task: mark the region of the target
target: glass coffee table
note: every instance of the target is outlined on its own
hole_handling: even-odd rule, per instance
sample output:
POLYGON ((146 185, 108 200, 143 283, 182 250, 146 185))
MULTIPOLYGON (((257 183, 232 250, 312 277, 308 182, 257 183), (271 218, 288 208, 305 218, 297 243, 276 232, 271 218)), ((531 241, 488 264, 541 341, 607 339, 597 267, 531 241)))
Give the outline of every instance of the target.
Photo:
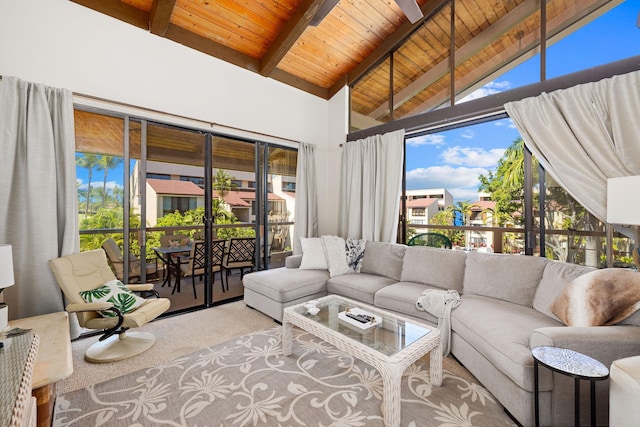
POLYGON ((282 339, 283 353, 286 357, 292 353, 292 325, 296 326, 327 342, 376 368, 382 377, 384 389, 382 407, 385 425, 390 426, 399 426, 401 419, 401 378, 406 368, 425 355, 430 352, 430 381, 433 386, 440 386, 442 382, 442 354, 439 330, 393 313, 336 295, 331 295, 313 301, 285 308, 282 323, 282 339))

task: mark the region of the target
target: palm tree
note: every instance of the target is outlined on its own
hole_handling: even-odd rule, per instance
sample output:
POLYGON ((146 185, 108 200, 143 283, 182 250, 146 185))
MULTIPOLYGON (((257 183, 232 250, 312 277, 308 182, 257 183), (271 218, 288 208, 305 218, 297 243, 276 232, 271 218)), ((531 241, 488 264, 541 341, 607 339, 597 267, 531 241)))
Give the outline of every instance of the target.
POLYGON ((88 170, 87 187, 87 192, 85 212, 85 218, 87 217, 91 207, 91 186, 93 170, 97 165, 99 160, 99 156, 94 154, 89 154, 85 153, 76 156, 76 165, 80 167, 84 168, 88 170))
POLYGON ((466 225, 469 223, 469 219, 472 213, 472 209, 474 205, 468 201, 459 201, 453 209, 454 212, 459 212, 462 216, 463 224, 461 225, 466 225))
POLYGON ((103 179, 102 198, 102 202, 101 207, 104 208, 106 204, 107 199, 106 188, 107 180, 109 171, 115 168, 120 165, 123 161, 122 157, 104 156, 99 156, 98 162, 96 166, 97 170, 102 170, 104 174, 103 179))
POLYGON ((237 189, 237 185, 233 181, 233 177, 231 176, 225 171, 221 169, 218 169, 212 185, 214 189, 218 192, 219 197, 222 199, 231 191, 237 189))

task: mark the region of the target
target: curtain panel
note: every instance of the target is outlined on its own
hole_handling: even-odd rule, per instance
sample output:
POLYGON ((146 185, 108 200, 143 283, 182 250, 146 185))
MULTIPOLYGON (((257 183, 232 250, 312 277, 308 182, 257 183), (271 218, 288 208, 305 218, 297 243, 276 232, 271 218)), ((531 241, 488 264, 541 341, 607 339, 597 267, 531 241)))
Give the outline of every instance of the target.
POLYGON ((29 317, 64 310, 63 297, 48 264, 49 259, 79 251, 79 239, 76 190, 74 118, 72 93, 68 90, 52 88, 11 77, 3 77, 0 83, 0 189, 0 242, 12 244, 15 284, 3 291, 4 301, 8 303, 10 319, 29 317))
POLYGON ((296 177, 296 189, 295 210, 294 231, 293 254, 302 254, 302 250, 300 242, 300 238, 313 237, 317 236, 318 230, 317 188, 317 179, 315 163, 315 151, 313 145, 306 143, 301 143, 298 151, 296 177))
POLYGON ((345 238, 359 238, 369 240, 394 243, 397 239, 404 155, 404 129, 381 135, 375 135, 367 138, 349 142, 344 146, 342 155, 339 212, 339 235, 345 238))
POLYGON ((640 109, 640 71, 593 82, 505 104, 505 108, 522 136, 524 142, 548 173, 578 202, 602 221, 606 221, 607 178, 640 175, 640 128, 636 122, 640 109))

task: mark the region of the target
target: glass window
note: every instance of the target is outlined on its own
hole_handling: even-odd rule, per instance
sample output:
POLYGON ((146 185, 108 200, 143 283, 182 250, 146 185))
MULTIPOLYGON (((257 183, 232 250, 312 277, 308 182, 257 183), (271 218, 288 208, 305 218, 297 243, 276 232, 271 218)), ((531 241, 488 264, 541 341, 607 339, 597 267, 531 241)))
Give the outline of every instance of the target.
POLYGON ((391 74, 390 67, 391 59, 387 57, 382 63, 373 68, 364 76, 352 86, 350 94, 351 100, 351 112, 350 117, 351 131, 369 128, 390 121, 389 109, 390 95, 390 80, 391 74))
POLYGON ((547 68, 547 79, 638 55, 640 55, 640 37, 637 22, 640 5, 639 0, 613 1, 575 0, 571 1, 547 0, 548 29, 547 68))

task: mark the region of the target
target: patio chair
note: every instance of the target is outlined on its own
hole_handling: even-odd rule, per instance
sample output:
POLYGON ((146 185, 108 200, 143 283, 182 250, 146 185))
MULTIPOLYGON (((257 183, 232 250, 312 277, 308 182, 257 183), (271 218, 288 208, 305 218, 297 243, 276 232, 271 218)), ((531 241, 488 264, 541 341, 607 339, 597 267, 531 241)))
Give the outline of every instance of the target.
MULTIPOLYGON (((110 264, 117 278, 122 281, 124 280, 125 264, 124 257, 120 248, 113 238, 109 238, 103 242, 102 246, 108 258, 110 264)), ((129 262, 126 263, 128 271, 128 282, 140 281, 141 271, 141 260, 137 257, 133 255, 130 255, 129 262)), ((152 259, 148 259, 145 265, 146 278, 158 274, 157 258, 152 259)))
MULTIPOLYGON (((194 296, 197 300, 195 277, 198 276, 201 280, 205 272, 206 266, 205 241, 195 241, 191 247, 191 252, 188 257, 182 256, 178 258, 178 264, 183 277, 191 277, 192 281, 194 296)), ((225 240, 213 240, 211 243, 211 269, 213 282, 215 283, 215 272, 221 272, 223 256, 226 242, 225 240)), ((224 286, 224 282, 221 276, 222 288, 223 292, 225 291, 224 286)), ((180 291, 179 286, 173 288, 172 294, 176 292, 176 288, 180 291)))
MULTIPOLYGON (((166 234, 160 237, 160 246, 164 247, 175 246, 182 246, 186 245, 189 241, 189 236, 182 234, 166 234)), ((166 276, 169 270, 169 260, 159 255, 158 256, 163 265, 163 282, 162 286, 167 285, 170 287, 170 281, 166 276)), ((177 255, 172 255, 172 256, 177 264, 177 255)), ((194 240, 200 240, 199 238, 194 240)))
POLYGON ((224 281, 226 278, 226 290, 229 290, 228 276, 232 269, 240 269, 241 280, 244 274, 244 270, 248 268, 250 272, 253 271, 255 267, 255 238, 232 238, 229 240, 228 251, 225 255, 222 265, 223 274, 222 275, 224 281))
POLYGON ((429 232, 425 233, 419 234, 411 238, 407 244, 409 246, 426 246, 449 249, 452 249, 452 243, 450 239, 445 235, 438 233, 429 232))
POLYGON ((152 284, 125 285, 126 290, 118 288, 111 298, 102 302, 86 302, 81 293, 96 290, 114 282, 116 278, 109 265, 104 250, 98 249, 90 251, 73 254, 50 260, 49 264, 57 282, 64 294, 67 303, 66 311, 76 314, 81 327, 89 329, 102 330, 102 335, 97 342, 90 346, 85 353, 85 359, 90 362, 99 363, 122 360, 144 352, 155 343, 155 338, 151 333, 127 330, 140 327, 167 311, 171 302, 165 298, 142 299, 128 292, 150 292, 158 296, 152 284), (123 306, 117 302, 127 301, 126 306, 132 298, 138 307, 131 311, 117 309, 116 305, 123 306))

